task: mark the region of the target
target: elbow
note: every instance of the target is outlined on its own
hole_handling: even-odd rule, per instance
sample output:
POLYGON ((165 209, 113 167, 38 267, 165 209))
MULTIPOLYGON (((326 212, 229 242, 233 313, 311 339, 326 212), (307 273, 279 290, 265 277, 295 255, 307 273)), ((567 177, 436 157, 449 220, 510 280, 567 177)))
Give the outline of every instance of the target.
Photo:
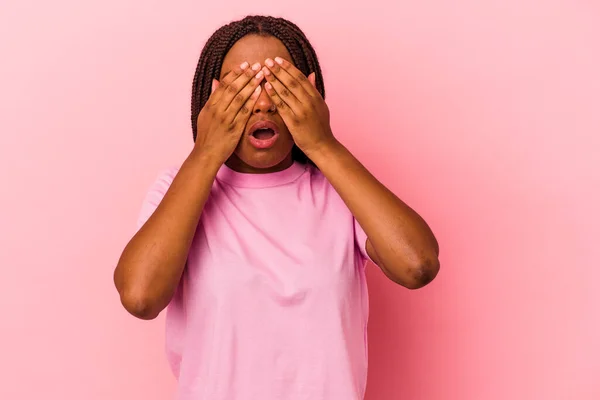
POLYGON ((120 291, 120 297, 122 305, 129 313, 137 318, 144 320, 153 320, 159 315, 161 310, 149 296, 139 291, 125 289, 125 290, 120 291))
POLYGON ((124 273, 125 269, 120 262, 114 272, 113 280, 120 297, 120 301, 125 310, 137 318, 144 320, 151 320, 156 318, 162 310, 156 299, 148 289, 144 287, 146 285, 135 284, 130 277, 126 277, 124 273))
POLYGON ((403 262, 402 265, 395 268, 387 268, 382 265, 382 269, 388 277, 394 282, 402 286, 411 290, 419 289, 427 285, 434 280, 438 273, 440 268, 438 257, 429 259, 421 260, 411 265, 407 265, 403 262))
POLYGON ((440 263, 438 257, 431 259, 425 260, 419 263, 415 266, 409 269, 408 278, 406 283, 404 286, 412 290, 419 289, 427 285, 434 280, 438 273, 440 268, 440 263))

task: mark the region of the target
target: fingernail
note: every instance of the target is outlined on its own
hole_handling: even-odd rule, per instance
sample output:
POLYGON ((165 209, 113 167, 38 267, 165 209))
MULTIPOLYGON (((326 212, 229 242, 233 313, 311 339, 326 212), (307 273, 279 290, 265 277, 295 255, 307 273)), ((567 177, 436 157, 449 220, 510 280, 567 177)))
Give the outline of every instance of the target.
POLYGON ((258 72, 255 77, 256 79, 261 80, 263 78, 264 74, 262 70, 258 72))
POLYGON ((281 65, 283 63, 283 59, 279 57, 276 57, 275 60, 277 63, 281 65))
POLYGON ((247 62, 245 62, 241 64, 240 67, 243 71, 244 70, 249 66, 249 63, 247 62))
POLYGON ((269 58, 265 60, 265 64, 270 67, 273 67, 274 65, 274 63, 272 59, 269 58))
POLYGON ((260 93, 261 89, 261 88, 260 84, 255 90, 254 92, 257 94, 260 93))
POLYGON ((268 76, 272 73, 271 72, 268 68, 262 68, 264 69, 260 72, 264 72, 265 75, 268 76))
POLYGON ((259 70, 261 66, 260 67, 260 63, 255 63, 254 65, 253 63, 252 70, 257 71, 259 70))
POLYGON ((265 83, 265 88, 269 90, 273 89, 272 88, 272 85, 268 82, 265 83))

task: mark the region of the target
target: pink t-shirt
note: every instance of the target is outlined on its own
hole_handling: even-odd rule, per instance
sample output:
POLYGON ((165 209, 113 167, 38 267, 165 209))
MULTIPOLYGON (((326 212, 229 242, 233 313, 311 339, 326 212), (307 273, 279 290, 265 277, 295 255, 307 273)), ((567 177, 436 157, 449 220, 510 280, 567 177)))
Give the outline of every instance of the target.
MULTIPOLYGON (((367 372, 367 338, 368 298, 364 267, 368 257, 365 250, 366 235, 338 194, 319 170, 309 165, 296 163, 284 171, 266 174, 242 174, 223 166, 219 171, 202 214, 188 258, 188 263, 177 291, 168 307, 166 323, 166 343, 168 359, 178 381, 177 400, 358 400, 364 397, 367 372)), ((161 174, 147 195, 138 222, 140 227, 155 210, 179 170, 175 167, 161 174)))

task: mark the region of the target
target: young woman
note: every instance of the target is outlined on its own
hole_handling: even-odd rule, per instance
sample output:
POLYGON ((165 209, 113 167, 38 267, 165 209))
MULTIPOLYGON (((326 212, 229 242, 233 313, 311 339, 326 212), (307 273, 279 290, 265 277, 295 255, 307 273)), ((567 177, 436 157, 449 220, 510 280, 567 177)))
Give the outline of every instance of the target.
POLYGON ((150 190, 140 213, 139 230, 125 248, 114 273, 115 283, 125 309, 141 319, 153 319, 167 306, 167 354, 178 383, 178 400, 348 400, 364 398, 367 369, 366 337, 368 302, 364 265, 370 259, 393 281, 412 290, 428 284, 439 272, 438 243, 422 218, 373 177, 335 137, 330 126, 321 71, 313 48, 297 25, 280 18, 252 16, 226 25, 216 31, 203 48, 193 82, 192 123, 195 146, 181 166, 164 171, 150 190))

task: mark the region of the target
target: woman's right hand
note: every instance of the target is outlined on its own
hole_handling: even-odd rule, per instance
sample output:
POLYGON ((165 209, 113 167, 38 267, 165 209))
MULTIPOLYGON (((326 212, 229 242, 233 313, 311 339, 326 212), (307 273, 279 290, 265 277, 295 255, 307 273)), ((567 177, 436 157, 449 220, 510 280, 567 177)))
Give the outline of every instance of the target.
POLYGON ((218 161, 222 164, 230 157, 236 148, 261 91, 261 83, 264 78, 260 63, 256 63, 251 68, 247 62, 229 72, 220 82, 213 80, 212 94, 200 112, 197 121, 197 135, 194 150, 198 149, 204 153, 218 157, 218 161))

